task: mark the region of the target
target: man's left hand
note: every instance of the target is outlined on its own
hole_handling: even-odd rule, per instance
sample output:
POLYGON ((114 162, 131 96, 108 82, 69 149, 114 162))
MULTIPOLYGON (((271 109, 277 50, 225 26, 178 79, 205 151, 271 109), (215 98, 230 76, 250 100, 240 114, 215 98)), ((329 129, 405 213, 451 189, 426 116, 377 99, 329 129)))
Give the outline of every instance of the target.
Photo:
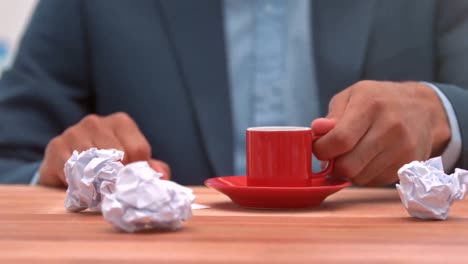
POLYGON ((368 81, 360 81, 334 96, 329 105, 329 112, 326 118, 317 119, 312 122, 312 129, 316 134, 326 134, 314 143, 314 154, 321 160, 335 159, 335 165, 332 175, 349 178, 354 184, 362 186, 381 186, 393 183, 398 180, 397 171, 401 166, 414 160, 424 160, 441 154, 450 140, 451 132, 444 108, 436 93, 429 87, 421 83, 413 82, 398 83, 392 82, 368 81))

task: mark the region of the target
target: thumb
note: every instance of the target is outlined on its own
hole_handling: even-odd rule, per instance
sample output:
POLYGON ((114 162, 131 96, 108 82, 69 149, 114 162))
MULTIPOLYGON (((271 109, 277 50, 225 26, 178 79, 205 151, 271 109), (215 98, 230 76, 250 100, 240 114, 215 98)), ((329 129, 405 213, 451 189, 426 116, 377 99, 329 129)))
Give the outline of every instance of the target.
POLYGON ((150 159, 148 162, 151 168, 156 171, 163 174, 162 179, 169 180, 170 180, 171 176, 171 170, 168 164, 162 161, 153 159, 150 159))
POLYGON ((322 118, 316 118, 311 124, 312 131, 314 135, 323 135, 327 133, 332 129, 336 126, 335 125, 336 121, 334 119, 322 118))

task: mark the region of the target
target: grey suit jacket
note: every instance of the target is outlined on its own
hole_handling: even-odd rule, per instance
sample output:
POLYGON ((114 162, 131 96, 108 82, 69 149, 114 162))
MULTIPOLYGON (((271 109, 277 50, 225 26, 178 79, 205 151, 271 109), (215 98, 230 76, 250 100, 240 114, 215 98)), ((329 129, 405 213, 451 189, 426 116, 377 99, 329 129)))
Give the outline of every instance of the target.
MULTIPOLYGON (((169 0, 147 0, 131 1, 41 0, 22 41, 14 64, 0 82, 0 183, 27 183, 38 168, 48 141, 89 113, 105 115, 123 110, 134 118, 151 144, 155 158, 167 161, 172 167, 174 181, 185 184, 200 184, 204 179, 218 175, 229 175, 233 172, 232 127, 222 13, 222 1, 212 0, 185 1, 169 0)), ((313 2, 312 26, 315 44, 314 52, 323 114, 327 112, 326 105, 332 96, 358 80, 365 79, 402 81, 407 80, 429 81, 437 84, 453 104, 462 132, 463 152, 457 166, 468 168, 468 91, 461 87, 468 87, 468 24, 468 1, 402 0, 383 1, 363 0, 345 1, 322 0, 313 2)))

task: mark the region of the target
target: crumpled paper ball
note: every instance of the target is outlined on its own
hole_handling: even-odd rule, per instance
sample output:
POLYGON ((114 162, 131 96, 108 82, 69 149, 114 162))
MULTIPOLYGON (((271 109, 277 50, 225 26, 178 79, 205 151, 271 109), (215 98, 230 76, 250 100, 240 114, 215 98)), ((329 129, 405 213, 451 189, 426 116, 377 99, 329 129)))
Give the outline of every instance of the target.
POLYGON ((114 191, 112 192, 103 191, 104 197, 102 204, 102 211, 104 218, 118 228, 127 232, 134 232, 152 229, 168 229, 172 230, 179 229, 182 225, 183 221, 187 220, 192 216, 191 205, 195 198, 191 189, 184 187, 173 182, 159 179, 163 175, 151 169, 147 162, 136 162, 127 165, 121 170, 118 173, 114 191))
POLYGON ((460 200, 464 199, 466 191, 466 184, 468 181, 468 171, 459 169, 455 169, 454 173, 450 175, 445 174, 441 157, 436 157, 424 162, 414 161, 399 168, 398 175, 400 179, 400 183, 396 185, 398 192, 404 206, 411 216, 422 219, 432 219, 445 220, 448 216, 451 204, 456 200, 460 200))
POLYGON ((112 191, 116 178, 117 174, 124 166, 120 161, 124 156, 124 152, 113 149, 100 149, 92 148, 82 152, 74 151, 71 157, 66 163, 64 167, 64 171, 68 187, 66 193, 65 206, 67 210, 74 212, 82 211, 88 209, 92 211, 100 211, 102 198, 101 191, 102 188, 112 191))

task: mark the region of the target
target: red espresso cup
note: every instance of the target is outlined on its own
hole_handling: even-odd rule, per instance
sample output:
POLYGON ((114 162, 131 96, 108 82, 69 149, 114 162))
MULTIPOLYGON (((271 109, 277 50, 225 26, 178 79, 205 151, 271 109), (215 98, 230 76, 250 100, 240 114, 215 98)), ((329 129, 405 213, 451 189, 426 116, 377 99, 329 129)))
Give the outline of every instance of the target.
POLYGON ((277 127, 254 127, 248 128, 246 132, 247 140, 247 186, 253 186, 276 187, 306 187, 311 186, 312 179, 324 177, 330 173, 333 168, 333 160, 328 161, 327 167, 323 170, 317 173, 312 172, 312 148, 313 142, 321 137, 313 135, 310 127, 299 127, 279 126, 277 127))

